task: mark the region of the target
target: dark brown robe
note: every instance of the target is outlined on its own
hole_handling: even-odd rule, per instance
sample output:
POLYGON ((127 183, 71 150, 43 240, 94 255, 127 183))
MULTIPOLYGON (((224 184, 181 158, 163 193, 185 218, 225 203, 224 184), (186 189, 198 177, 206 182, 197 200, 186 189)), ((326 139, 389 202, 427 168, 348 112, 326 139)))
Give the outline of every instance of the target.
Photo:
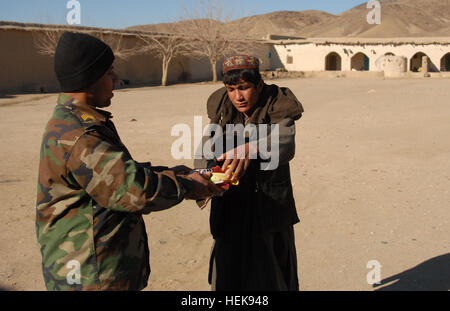
MULTIPOLYGON (((280 128, 279 142, 280 162, 276 170, 264 171, 260 169, 260 160, 253 160, 237 186, 233 186, 221 197, 213 198, 211 204, 210 226, 215 242, 211 257, 209 279, 213 289, 220 291, 235 290, 239 291, 252 290, 298 290, 297 260, 294 237, 293 225, 299 222, 294 200, 291 182, 289 164, 295 153, 295 121, 302 117, 303 109, 301 104, 289 89, 265 84, 256 107, 247 121, 254 124, 279 124, 280 128)), ((237 124, 245 122, 243 115, 236 110, 229 99, 225 88, 221 88, 211 95, 207 104, 208 115, 212 123, 219 124, 225 132, 225 124, 237 124)), ((220 164, 213 160, 195 162, 196 167, 209 167, 220 164)))

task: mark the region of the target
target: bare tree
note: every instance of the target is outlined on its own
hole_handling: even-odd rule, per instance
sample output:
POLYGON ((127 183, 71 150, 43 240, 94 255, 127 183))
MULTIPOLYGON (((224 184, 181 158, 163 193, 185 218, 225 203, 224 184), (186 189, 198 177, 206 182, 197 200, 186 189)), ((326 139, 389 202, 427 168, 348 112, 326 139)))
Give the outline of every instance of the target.
POLYGON ((56 47, 62 32, 61 30, 47 29, 43 29, 42 31, 34 32, 32 33, 33 39, 33 43, 36 48, 38 53, 42 55, 54 56, 56 47))
POLYGON ((253 42, 244 35, 237 22, 231 27, 226 23, 230 21, 231 13, 225 14, 224 5, 222 1, 218 0, 201 0, 200 6, 190 11, 183 7, 186 17, 184 30, 186 38, 190 38, 190 48, 194 56, 205 57, 209 59, 211 65, 213 76, 213 82, 218 81, 217 68, 217 63, 224 57, 234 54, 242 54, 249 51, 253 42))
POLYGON ((139 49, 135 47, 127 48, 124 42, 124 34, 120 33, 107 33, 100 31, 91 33, 91 34, 110 46, 116 58, 123 61, 127 60, 130 57, 140 53, 139 49))
POLYGON ((189 51, 189 46, 188 42, 182 35, 171 32, 173 33, 167 34, 156 34, 140 35, 139 37, 143 44, 143 46, 139 49, 144 53, 149 53, 162 60, 162 71, 161 86, 167 86, 168 70, 169 66, 174 57, 187 55, 189 51))
MULTIPOLYGON (((69 29, 73 32, 87 33, 98 38, 110 46, 113 51, 115 55, 118 59, 125 60, 131 56, 140 52, 135 48, 126 48, 123 43, 123 34, 119 33, 112 33, 107 35, 101 31, 97 31, 79 30, 69 29)), ((54 56, 56 47, 58 43, 60 37, 65 30, 59 29, 46 28, 41 31, 35 32, 33 34, 33 42, 39 54, 50 56, 54 56)))

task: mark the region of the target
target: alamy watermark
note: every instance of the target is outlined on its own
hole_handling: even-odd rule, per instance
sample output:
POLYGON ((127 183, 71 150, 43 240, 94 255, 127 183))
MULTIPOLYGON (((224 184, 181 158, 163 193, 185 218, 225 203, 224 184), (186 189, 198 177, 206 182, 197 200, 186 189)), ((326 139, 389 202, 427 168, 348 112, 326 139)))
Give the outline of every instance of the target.
POLYGON ((368 24, 372 24, 370 25, 377 24, 381 24, 381 6, 380 2, 375 0, 372 0, 367 2, 367 9, 371 9, 371 10, 368 14, 366 19, 367 19, 368 24))
POLYGON ((67 23, 70 25, 80 25, 81 23, 81 5, 79 1, 75 0, 69 0, 67 3, 66 8, 70 10, 67 14, 66 19, 67 23))
MULTIPOLYGON (((69 11, 66 16, 66 20, 69 25, 81 25, 81 5, 80 1, 74 0, 69 0, 66 5, 66 7, 69 11)), ((368 24, 381 24, 381 3, 377 0, 372 0, 367 2, 366 8, 371 9, 367 15, 366 19, 368 24)))
POLYGON ((173 143, 171 149, 172 157, 177 160, 184 159, 204 159, 211 160, 219 158, 225 153, 231 157, 242 159, 246 158, 246 153, 244 146, 247 142, 250 150, 247 156, 250 160, 259 158, 263 160, 260 165, 260 170, 273 170, 277 168, 279 163, 279 124, 249 124, 245 126, 241 124, 227 124, 224 130, 219 124, 209 124, 203 129, 202 116, 194 116, 194 132, 193 134, 194 148, 192 148, 192 131, 188 124, 177 124, 172 127, 171 136, 179 137, 173 143))
POLYGON ((382 267, 379 261, 375 260, 371 260, 367 263, 366 267, 367 269, 371 269, 366 276, 366 280, 369 285, 380 284, 381 284, 381 267, 382 267))
POLYGON ((81 266, 79 261, 77 260, 70 260, 66 265, 67 269, 72 269, 67 273, 66 278, 67 283, 70 285, 79 284, 77 285, 81 284, 81 272, 80 270, 81 266))

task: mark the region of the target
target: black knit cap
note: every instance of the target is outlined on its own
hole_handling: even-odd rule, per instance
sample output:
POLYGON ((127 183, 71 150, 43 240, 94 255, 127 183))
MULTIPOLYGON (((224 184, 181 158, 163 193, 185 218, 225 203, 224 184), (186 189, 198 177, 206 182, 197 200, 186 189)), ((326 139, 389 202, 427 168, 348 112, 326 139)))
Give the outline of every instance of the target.
POLYGON ((54 65, 56 76, 60 84, 62 92, 73 92, 80 91, 90 86, 100 79, 107 71, 111 66, 115 58, 113 52, 109 46, 100 40, 92 36, 82 33, 64 32, 61 37, 56 47, 54 65))

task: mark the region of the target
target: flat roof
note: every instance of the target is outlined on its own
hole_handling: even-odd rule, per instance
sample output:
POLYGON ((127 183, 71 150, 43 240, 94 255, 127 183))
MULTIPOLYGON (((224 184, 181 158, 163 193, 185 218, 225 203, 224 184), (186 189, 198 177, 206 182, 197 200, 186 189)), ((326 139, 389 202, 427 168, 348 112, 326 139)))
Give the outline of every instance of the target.
MULTIPOLYGON (((353 37, 317 38, 307 38, 284 36, 273 34, 268 34, 265 39, 255 40, 255 42, 278 45, 305 44, 328 45, 332 44, 337 45, 404 45, 408 44, 417 45, 429 45, 433 44, 442 45, 450 45, 450 37, 404 37, 382 38, 359 38, 353 37), (273 38, 281 38, 276 40, 273 38)), ((55 25, 32 23, 27 23, 4 21, 0 21, 0 30, 36 31, 55 30, 79 30, 89 32, 99 32, 135 36, 149 34, 166 36, 164 35, 172 35, 168 33, 161 33, 132 30, 118 29, 65 25, 55 25)))
POLYGON ((329 44, 342 45, 404 45, 408 44, 417 45, 428 45, 432 44, 445 45, 450 45, 450 37, 406 37, 384 38, 354 38, 342 37, 340 38, 307 38, 300 40, 296 39, 290 40, 271 40, 265 41, 277 45, 304 44, 329 45, 329 44))
MULTIPOLYGON (((134 35, 149 34, 150 32, 141 31, 133 30, 115 29, 92 27, 79 26, 67 25, 53 25, 47 24, 29 23, 25 23, 4 21, 0 21, 0 30, 7 30, 30 31, 35 31, 58 30, 65 30, 69 31, 71 30, 75 31, 96 32, 100 31, 106 33, 110 33, 126 35, 134 35)), ((162 35, 162 33, 150 33, 155 34, 162 35)))

